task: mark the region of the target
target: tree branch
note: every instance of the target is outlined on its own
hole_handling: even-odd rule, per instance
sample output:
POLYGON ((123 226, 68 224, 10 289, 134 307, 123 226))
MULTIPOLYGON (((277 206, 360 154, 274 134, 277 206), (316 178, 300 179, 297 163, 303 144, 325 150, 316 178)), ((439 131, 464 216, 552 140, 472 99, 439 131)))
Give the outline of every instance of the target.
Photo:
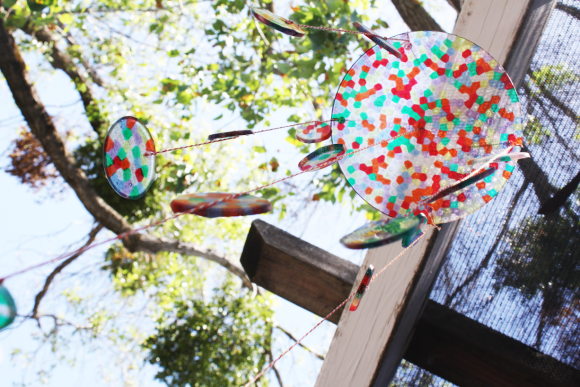
MULTIPOLYGON (((272 350, 272 341, 273 327, 271 327, 270 330, 269 334, 269 338, 265 346, 266 352, 270 360, 270 362, 274 362, 274 360, 272 350)), ((272 364, 272 367, 271 367, 274 372, 280 387, 284 387, 281 376, 278 370, 275 365, 276 364, 272 364)))
MULTIPOLYGON (((56 40, 45 26, 35 30, 33 25, 29 22, 21 29, 26 33, 40 41, 51 46, 51 64, 55 69, 59 69, 65 72, 71 79, 74 83, 76 88, 80 95, 89 121, 94 131, 99 134, 105 123, 102 116, 99 106, 95 99, 93 91, 89 82, 85 75, 80 72, 77 66, 69 55, 59 50, 56 43, 57 39, 56 40)), ((102 82, 100 78, 97 74, 96 82, 102 82)))
MULTIPOLYGON (((132 230, 131 224, 104 201, 96 192, 84 173, 76 164, 74 159, 66 149, 64 143, 60 137, 52 120, 46 111, 34 87, 30 81, 26 67, 13 37, 4 27, 4 22, 0 17, 0 69, 5 77, 14 99, 32 132, 42 145, 45 151, 63 178, 75 192, 80 201, 97 222, 117 234, 128 232, 132 230)), ((124 238, 122 242, 129 251, 139 251, 155 253, 161 251, 167 251, 203 257, 218 263, 242 279, 245 286, 251 287, 251 283, 242 268, 225 258, 211 251, 192 244, 164 238, 157 238, 148 234, 134 234, 124 238)))
POLYGON ((178 253, 183 255, 198 256, 217 263, 230 271, 237 276, 242 279, 243 285, 252 290, 252 284, 242 267, 236 264, 226 257, 210 249, 192 243, 184 242, 178 240, 162 237, 155 237, 149 234, 141 234, 139 239, 134 242, 133 251, 138 251, 153 254, 160 252, 171 252, 178 253))
POLYGON ((411 31, 438 31, 443 32, 443 29, 439 25, 429 14, 417 0, 392 0, 393 5, 394 5, 406 24, 407 24, 411 31))
MULTIPOLYGON (((92 79, 94 83, 101 87, 105 87, 105 83, 92 65, 87 61, 83 55, 79 55, 79 59, 85 69, 88 73, 92 79)), ((64 33, 64 29, 63 25, 59 22, 60 29, 63 36, 66 40, 70 46, 79 46, 79 45, 74 36, 70 32, 64 33)))
MULTIPOLYGON (((298 343, 299 346, 306 350, 319 359, 323 361, 325 360, 325 356, 322 355, 311 349, 307 347, 303 344, 302 343, 298 343)), ((273 326, 278 329, 288 336, 292 341, 298 342, 298 341, 291 333, 277 325, 273 326)))
MULTIPOLYGON (((81 251, 67 259, 56 268, 54 270, 46 279, 45 284, 43 288, 37 295, 35 299, 35 303, 33 309, 31 313, 31 317, 38 320, 38 310, 40 302, 47 292, 50 285, 54 278, 67 266, 80 256, 85 251, 81 251)), ((82 247, 86 247, 93 243, 98 233, 102 230, 103 226, 101 224, 97 224, 97 226, 92 229, 88 236, 89 236, 88 240, 82 247)))

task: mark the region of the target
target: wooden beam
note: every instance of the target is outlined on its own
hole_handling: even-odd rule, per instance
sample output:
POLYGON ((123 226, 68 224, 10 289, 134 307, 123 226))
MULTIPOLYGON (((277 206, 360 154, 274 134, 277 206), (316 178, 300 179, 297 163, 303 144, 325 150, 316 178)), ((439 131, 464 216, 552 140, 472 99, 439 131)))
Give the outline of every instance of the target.
MULTIPOLYGON (((399 365, 415 324, 421 314, 445 257, 447 249, 459 223, 454 223, 443 225, 441 232, 432 227, 421 240, 372 283, 356 313, 347 313, 341 318, 331 346, 316 383, 316 387, 367 386, 388 386, 399 365)), ((400 243, 394 243, 385 247, 369 250, 363 265, 358 272, 356 284, 359 283, 367 267, 371 264, 379 270, 403 250, 400 243)))
POLYGON ((434 301, 430 301, 418 323, 412 339, 404 355, 405 359, 457 385, 464 387, 485 387, 489 386, 504 387, 551 387, 580 386, 580 371, 559 361, 552 357, 494 330, 434 301))
MULTIPOLYGON (((444 225, 440 234, 427 234, 419 244, 402 260, 398 262, 373 285, 375 289, 365 296, 373 307, 365 308, 364 303, 358 316, 347 314, 340 322, 315 387, 376 387, 388 385, 394 376, 411 338, 414 327, 420 318, 446 253, 450 246, 459 224, 444 225), (357 358, 357 366, 353 367, 352 358, 357 358)), ((537 43, 537 31, 533 31, 533 39, 525 29, 534 26, 542 30, 551 11, 546 11, 547 5, 540 0, 469 0, 464 3, 453 32, 478 44, 503 64, 507 58, 516 58, 512 55, 524 42, 527 51, 521 60, 525 65, 516 68, 521 72, 528 66, 537 43), (535 14, 536 21, 528 20, 535 14)), ((380 262, 386 262, 395 256, 398 247, 391 245, 369 251, 357 277, 359 281, 369 264, 381 268, 380 262)), ((508 74, 522 80, 524 73, 514 73, 508 67, 508 74)), ((509 65, 515 68, 520 59, 513 59, 509 65)))
MULTIPOLYGON (((347 297, 355 280, 358 270, 358 266, 335 256, 317 247, 303 241, 261 220, 257 220, 252 223, 240 260, 244 269, 252 281, 285 299, 324 317, 347 297), (293 286, 288 286, 288 282, 292 282, 293 286)), ((330 321, 337 324, 343 308, 330 317, 330 321)))
MULTIPOLYGON (((499 386, 503 387, 562 386, 580 386, 580 371, 462 315, 446 307, 429 300, 412 336, 403 358, 462 387, 499 386)), ((260 220, 256 220, 252 224, 241 259, 244 268, 252 281, 282 297, 290 295, 294 303, 322 317, 343 301, 354 286, 359 267, 310 244, 260 220)), ((360 306, 371 304, 366 294, 360 306)), ((361 360, 352 355, 350 364, 355 364, 361 360)), ((346 312, 355 315, 361 313, 360 309, 355 312, 346 312)), ((336 323, 337 318, 330 320, 336 323)))

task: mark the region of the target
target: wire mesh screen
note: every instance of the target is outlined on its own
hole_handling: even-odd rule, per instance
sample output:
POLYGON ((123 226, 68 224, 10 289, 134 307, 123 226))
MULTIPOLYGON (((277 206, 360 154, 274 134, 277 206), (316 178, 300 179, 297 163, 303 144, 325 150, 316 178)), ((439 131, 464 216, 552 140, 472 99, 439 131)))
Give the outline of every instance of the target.
MULTIPOLYGON (((468 217, 462 224, 431 295, 431 299, 578 369, 580 365, 580 199, 578 187, 580 180, 580 39, 580 5, 578 1, 568 0, 558 2, 545 30, 519 93, 526 119, 523 151, 531 153, 531 159, 520 161, 518 170, 498 196, 481 210, 468 217)), ((400 366, 393 386, 453 386, 448 382, 406 362, 400 366)))

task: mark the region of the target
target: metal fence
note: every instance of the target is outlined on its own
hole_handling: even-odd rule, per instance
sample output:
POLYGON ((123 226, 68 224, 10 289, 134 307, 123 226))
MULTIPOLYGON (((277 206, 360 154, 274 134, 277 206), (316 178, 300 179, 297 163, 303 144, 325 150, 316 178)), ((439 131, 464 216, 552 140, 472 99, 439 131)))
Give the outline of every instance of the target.
MULTIPOLYGON (((431 299, 580 370, 580 249, 580 198, 577 188, 580 176, 580 3, 571 0, 558 2, 545 30, 519 93, 526 119, 524 134, 525 151, 529 152, 533 158, 519 162, 519 168, 508 184, 493 201, 463 222, 451 248, 448 259, 437 280, 431 299)), ((452 384, 409 363, 403 362, 392 385, 397 386, 452 386, 452 384)))

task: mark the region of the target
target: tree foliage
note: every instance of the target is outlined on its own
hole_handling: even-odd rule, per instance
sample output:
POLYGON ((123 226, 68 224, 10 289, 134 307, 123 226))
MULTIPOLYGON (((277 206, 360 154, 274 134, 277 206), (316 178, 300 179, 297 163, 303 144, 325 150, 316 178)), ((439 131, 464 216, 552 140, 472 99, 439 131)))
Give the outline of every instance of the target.
MULTIPOLYGON (((261 370, 268 359, 272 326, 272 312, 267 301, 262 295, 254 299, 240 294, 231 281, 227 281, 214 291, 210 303, 200 299, 189 300, 175 299, 173 310, 158 317, 157 334, 148 338, 144 346, 150 350, 150 362, 160 366, 162 371, 157 374, 156 378, 163 380, 170 386, 183 387, 198 387, 203 386, 214 387, 243 385, 261 370)), ((264 381, 257 385, 268 385, 264 381)))
MULTIPOLYGON (((177 193, 203 191, 244 191, 289 174, 291 169, 270 155, 270 148, 251 139, 157 155, 157 180, 146 196, 138 201, 121 200, 110 188, 102 167, 102 146, 108 126, 120 116, 132 114, 148 126, 159 149, 202 142, 214 127, 226 130, 235 121, 249 129, 258 125, 269 126, 271 117, 283 109, 292 108, 291 122, 327 118, 336 87, 346 70, 346 64, 371 46, 363 37, 347 34, 339 35, 313 30, 303 39, 288 38, 263 27, 266 40, 261 37, 244 0, 195 1, 111 0, 4 0, 0 8, 5 27, 16 39, 19 51, 41 64, 30 71, 37 79, 55 70, 63 70, 80 96, 87 122, 71 122, 66 116, 58 117, 58 132, 99 197, 136 227, 169 216, 169 202, 177 193)), ((103 292, 102 302, 89 295, 89 289, 69 288, 62 293, 75 315, 63 317, 40 313, 35 319, 55 321, 53 327, 43 329, 40 341, 51 344, 54 351, 65 351, 74 332, 89 340, 104 340, 125 354, 140 348, 149 360, 161 368, 157 377, 171 385, 215 386, 241 384, 259 371, 272 354, 272 309, 268 295, 251 296, 250 292, 236 290, 237 282, 202 260, 169 252, 130 251, 121 243, 109 247, 101 270, 110 278, 114 293, 103 292), (141 305, 153 328, 135 325, 124 313, 127 305, 141 305)), ((162 242, 172 238, 214 250, 225 256, 238 255, 249 226, 248 220, 190 218, 177 219, 148 232, 162 242)), ((278 8, 279 2, 259 1, 253 5, 287 15, 298 23, 349 29, 353 21, 367 22, 374 9, 374 0, 341 1, 312 1, 288 9, 278 8)), ((11 172, 31 187, 40 187, 57 176, 50 159, 31 132, 25 131, 13 146, 11 172)), ((287 200, 326 200, 334 203, 355 197, 336 165, 313 183, 319 191, 314 198, 274 186, 257 193, 274 203, 277 211, 284 217, 287 200)), ((291 128, 287 141, 305 154, 317 147, 296 142, 291 128)), ((387 27, 386 22, 378 18, 372 28, 387 27)), ((139 369, 134 357, 127 369, 139 369)))

